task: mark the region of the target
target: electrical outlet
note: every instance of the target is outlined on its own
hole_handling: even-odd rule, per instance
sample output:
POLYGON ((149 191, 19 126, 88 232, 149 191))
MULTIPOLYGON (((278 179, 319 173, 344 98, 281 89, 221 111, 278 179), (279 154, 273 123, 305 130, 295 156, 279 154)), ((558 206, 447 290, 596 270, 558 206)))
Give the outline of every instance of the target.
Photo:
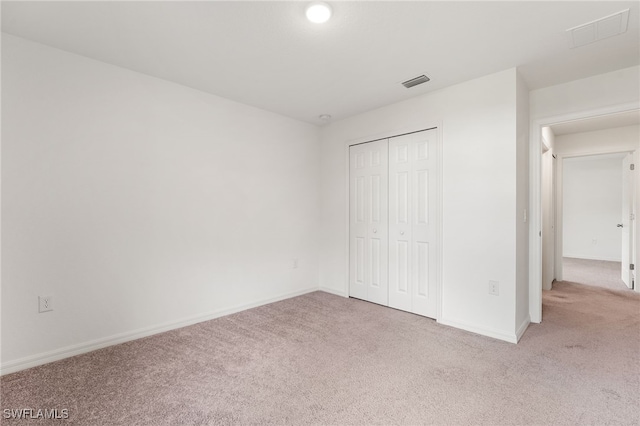
POLYGON ((499 282, 495 281, 489 281, 489 294, 498 296, 499 294, 499 282))
POLYGON ((292 269, 298 269, 299 265, 299 260, 298 258, 294 258, 292 261, 292 269))
POLYGON ((38 297, 39 307, 39 313, 47 312, 53 310, 52 296, 40 296, 38 297))

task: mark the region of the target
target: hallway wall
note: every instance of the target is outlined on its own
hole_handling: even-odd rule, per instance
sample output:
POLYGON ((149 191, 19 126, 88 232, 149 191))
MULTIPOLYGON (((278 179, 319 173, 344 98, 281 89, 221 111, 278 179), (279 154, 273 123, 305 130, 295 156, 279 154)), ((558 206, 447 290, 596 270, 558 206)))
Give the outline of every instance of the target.
POLYGON ((568 158, 564 159, 563 170, 563 257, 621 262, 621 230, 615 226, 621 222, 622 204, 622 154, 568 158))

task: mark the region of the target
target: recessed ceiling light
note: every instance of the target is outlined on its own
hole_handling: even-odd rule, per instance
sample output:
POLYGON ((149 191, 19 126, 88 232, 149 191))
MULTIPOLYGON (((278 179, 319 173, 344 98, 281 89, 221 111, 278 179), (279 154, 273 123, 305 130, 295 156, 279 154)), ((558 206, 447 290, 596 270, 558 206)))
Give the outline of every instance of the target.
POLYGON ((329 20, 332 14, 332 10, 330 6, 326 3, 322 2, 313 2, 308 5, 306 9, 306 16, 311 22, 318 23, 323 23, 329 20))
POLYGON ((325 122, 329 122, 327 121, 331 120, 332 116, 328 114, 320 114, 318 118, 323 121, 325 122))

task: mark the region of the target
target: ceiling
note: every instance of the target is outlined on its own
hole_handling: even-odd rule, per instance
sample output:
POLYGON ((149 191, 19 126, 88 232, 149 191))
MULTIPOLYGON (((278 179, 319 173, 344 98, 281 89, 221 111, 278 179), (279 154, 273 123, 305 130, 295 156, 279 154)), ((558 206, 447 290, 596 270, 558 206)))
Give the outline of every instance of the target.
POLYGON ((549 126, 552 130, 555 136, 601 130, 636 125, 640 124, 640 110, 634 110, 625 112, 600 116, 596 117, 565 122, 549 126))
POLYGON ((639 2, 593 1, 513 2, 421 2, 329 1, 333 8, 333 18, 325 24, 312 24, 304 18, 305 2, 202 2, 16 2, 2 1, 2 31, 11 34, 315 124, 323 124, 318 115, 329 114, 336 120, 508 68, 519 67, 531 90, 640 64, 639 2), (630 7, 628 32, 579 48, 569 49, 565 30, 622 10, 630 7), (400 83, 423 73, 431 78, 431 82, 409 89, 404 88, 400 83))

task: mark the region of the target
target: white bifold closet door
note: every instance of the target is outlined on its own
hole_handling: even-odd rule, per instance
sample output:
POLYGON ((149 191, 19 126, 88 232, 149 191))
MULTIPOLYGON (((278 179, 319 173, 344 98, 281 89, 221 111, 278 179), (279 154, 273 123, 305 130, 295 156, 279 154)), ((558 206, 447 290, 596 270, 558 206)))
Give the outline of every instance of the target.
POLYGON ((389 306, 399 309, 434 318, 436 317, 436 243, 436 217, 437 197, 436 176, 437 158, 436 129, 395 137, 389 139, 389 306))
POLYGON ((350 147, 350 296, 388 306, 388 144, 386 139, 350 147))
POLYGON ((432 129, 378 141, 352 146, 350 150, 350 289, 349 296, 430 317, 436 318, 436 220, 437 197, 436 176, 437 158, 436 129, 432 129))

